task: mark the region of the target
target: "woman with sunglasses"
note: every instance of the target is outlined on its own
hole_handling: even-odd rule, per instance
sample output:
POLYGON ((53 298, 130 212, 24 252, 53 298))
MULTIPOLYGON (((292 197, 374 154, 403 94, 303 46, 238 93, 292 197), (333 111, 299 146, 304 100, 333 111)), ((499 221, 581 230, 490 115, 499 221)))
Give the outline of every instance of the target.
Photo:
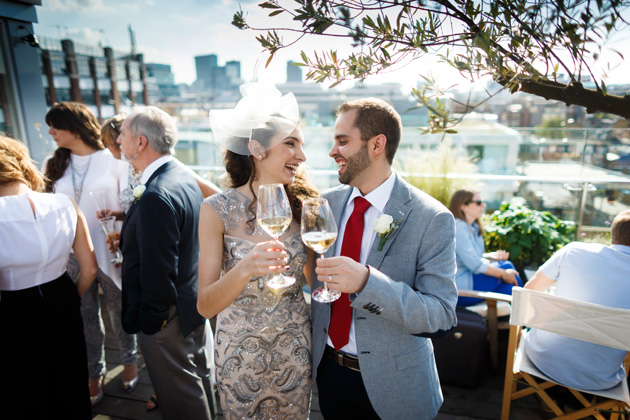
MULTIPOLYGON (((481 218, 485 212, 486 206, 480 197, 480 193, 473 189, 462 189, 455 192, 451 199, 449 208, 455 217, 456 225, 456 260, 457 268, 455 280, 458 289, 465 290, 488 291, 512 295, 512 286, 523 285, 514 266, 508 259, 509 253, 502 250, 486 254, 483 237, 484 232, 481 218)), ((460 297, 458 301, 458 306, 469 306, 481 302, 483 299, 460 297)))

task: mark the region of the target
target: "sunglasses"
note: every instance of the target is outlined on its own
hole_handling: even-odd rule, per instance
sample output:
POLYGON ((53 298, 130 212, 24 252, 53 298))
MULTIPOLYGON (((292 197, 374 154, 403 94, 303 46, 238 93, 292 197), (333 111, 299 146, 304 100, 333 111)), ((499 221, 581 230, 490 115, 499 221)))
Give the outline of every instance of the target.
POLYGON ((473 203, 478 204, 476 205, 480 206, 485 203, 484 202, 483 200, 477 200, 473 201, 469 201, 463 204, 467 205, 473 203))

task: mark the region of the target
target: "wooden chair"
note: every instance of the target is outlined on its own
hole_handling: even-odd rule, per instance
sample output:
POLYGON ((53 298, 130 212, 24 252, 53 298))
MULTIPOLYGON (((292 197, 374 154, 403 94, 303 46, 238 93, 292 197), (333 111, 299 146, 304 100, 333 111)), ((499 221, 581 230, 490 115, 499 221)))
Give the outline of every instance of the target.
MULTIPOLYGON (((618 419, 620 414, 630 414, 630 397, 627 380, 623 380, 620 384, 610 390, 598 391, 587 391, 566 387, 580 402, 584 408, 566 414, 550 397, 545 390, 555 386, 564 386, 553 381, 537 369, 525 354, 523 342, 519 343, 523 325, 610 347, 630 351, 630 335, 627 330, 630 323, 630 310, 614 308, 559 297, 536 291, 515 287, 512 292, 512 312, 510 320, 510 331, 501 420, 508 420, 509 416, 511 401, 534 393, 538 395, 555 414, 557 419, 579 419, 590 416, 600 419, 605 419, 604 415, 608 413, 611 419, 618 419), (518 389, 518 383, 525 386, 518 389), (598 396, 597 402, 592 398, 598 396)), ((626 357, 626 376, 630 363, 630 357, 626 357)))
POLYGON ((458 290, 458 296, 465 297, 480 298, 486 301, 479 304, 466 307, 466 309, 470 310, 479 314, 487 320, 488 324, 488 340, 490 351, 492 365, 495 371, 498 369, 498 333, 499 327, 498 322, 498 318, 502 316, 506 316, 510 314, 510 303, 512 300, 512 296, 498 293, 472 290, 458 290))

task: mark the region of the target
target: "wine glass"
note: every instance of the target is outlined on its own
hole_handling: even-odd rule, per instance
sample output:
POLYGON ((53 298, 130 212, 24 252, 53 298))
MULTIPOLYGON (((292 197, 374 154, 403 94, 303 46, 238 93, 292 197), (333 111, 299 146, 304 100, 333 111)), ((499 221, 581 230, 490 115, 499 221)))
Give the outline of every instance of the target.
POLYGON ((115 247, 115 251, 114 252, 115 256, 110 262, 114 264, 122 264, 122 255, 117 247, 114 246, 114 241, 119 239, 115 228, 116 216, 109 216, 99 219, 99 224, 100 224, 113 247, 115 247))
MULTIPOLYGON (((314 198, 302 202, 301 233, 302 241, 310 248, 324 258, 323 254, 333 245, 337 237, 337 228, 332 211, 327 200, 323 198, 314 198)), ((328 288, 324 281, 324 286, 316 289, 312 292, 312 298, 319 302, 326 303, 336 301, 342 294, 338 291, 328 288)))
MULTIPOLYGON (((290 226, 292 219, 292 213, 289 201, 283 185, 279 184, 268 184, 260 185, 258 192, 257 211, 256 219, 261 228, 267 233, 276 241, 286 230, 290 226)), ((268 288, 277 289, 292 286, 296 281, 294 277, 279 275, 274 276, 267 281, 268 288)))

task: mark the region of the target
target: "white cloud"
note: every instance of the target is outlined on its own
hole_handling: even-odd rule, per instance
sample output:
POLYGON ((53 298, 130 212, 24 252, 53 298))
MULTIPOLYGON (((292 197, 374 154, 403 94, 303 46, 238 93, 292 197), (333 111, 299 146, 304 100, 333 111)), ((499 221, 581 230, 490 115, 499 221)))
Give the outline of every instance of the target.
POLYGON ((103 0, 46 0, 45 5, 50 11, 59 12, 88 12, 109 9, 103 4, 103 0))
POLYGON ((104 35, 103 31, 97 28, 82 27, 78 28, 67 28, 67 36, 72 39, 83 44, 96 45, 105 42, 104 35))

